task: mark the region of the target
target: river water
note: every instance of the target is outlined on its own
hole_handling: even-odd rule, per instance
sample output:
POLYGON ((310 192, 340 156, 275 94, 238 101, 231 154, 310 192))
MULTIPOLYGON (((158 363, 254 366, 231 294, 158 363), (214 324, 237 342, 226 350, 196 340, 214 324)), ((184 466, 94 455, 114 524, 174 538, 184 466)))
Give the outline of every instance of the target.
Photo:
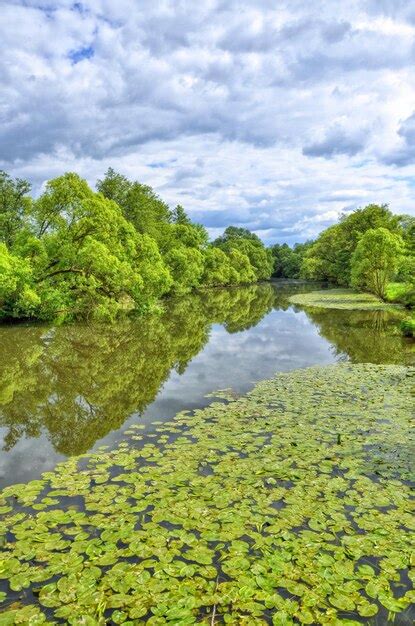
POLYGON ((126 320, 110 325, 89 325, 79 324, 57 327, 29 324, 0 327, 0 486, 32 480, 67 457, 84 453, 104 445, 112 447, 122 438, 123 431, 132 424, 147 423, 169 419, 181 410, 205 406, 211 400, 205 396, 218 389, 231 388, 237 392, 246 392, 258 380, 272 377, 275 372, 349 359, 353 362, 414 364, 415 360, 414 344, 400 336, 395 313, 305 309, 288 303, 291 294, 322 287, 303 283, 278 281, 246 287, 211 290, 167 301, 161 314, 126 320))

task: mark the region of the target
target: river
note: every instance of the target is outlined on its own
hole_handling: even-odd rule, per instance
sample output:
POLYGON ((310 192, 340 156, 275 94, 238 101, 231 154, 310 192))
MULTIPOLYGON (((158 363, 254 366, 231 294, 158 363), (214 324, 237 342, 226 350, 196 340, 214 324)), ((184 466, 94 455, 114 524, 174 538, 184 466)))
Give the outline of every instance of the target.
POLYGON ((77 324, 58 327, 35 324, 3 325, 0 329, 0 486, 33 480, 65 458, 105 446, 115 447, 126 428, 137 423, 151 424, 169 419, 179 411, 204 406, 211 401, 206 395, 218 389, 231 388, 238 393, 248 391, 257 380, 272 377, 275 372, 350 359, 354 362, 413 364, 415 360, 414 344, 401 338, 394 313, 307 309, 289 304, 288 298, 291 294, 322 287, 303 283, 276 281, 258 285, 228 289, 215 289, 167 301, 161 314, 126 320, 110 325, 77 324))

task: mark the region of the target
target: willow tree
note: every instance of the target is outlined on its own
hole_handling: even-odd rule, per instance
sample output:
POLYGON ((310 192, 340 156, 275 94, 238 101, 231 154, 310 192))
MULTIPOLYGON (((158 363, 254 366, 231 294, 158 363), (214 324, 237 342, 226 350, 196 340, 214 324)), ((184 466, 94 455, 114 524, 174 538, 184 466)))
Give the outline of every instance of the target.
POLYGON ((45 251, 44 262, 36 268, 35 284, 42 303, 42 313, 44 317, 114 317, 121 308, 145 308, 169 289, 171 282, 171 277, 161 258, 155 241, 147 235, 142 235, 124 218, 121 208, 113 201, 93 192, 85 181, 75 174, 70 173, 49 182, 44 193, 33 205, 33 215, 36 235, 40 237, 45 251))

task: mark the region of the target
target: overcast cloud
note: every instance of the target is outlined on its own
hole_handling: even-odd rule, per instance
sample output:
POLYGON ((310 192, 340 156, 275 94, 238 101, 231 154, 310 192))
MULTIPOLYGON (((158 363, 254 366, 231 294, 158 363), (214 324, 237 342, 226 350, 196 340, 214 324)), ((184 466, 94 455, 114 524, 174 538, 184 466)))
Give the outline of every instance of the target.
POLYGON ((268 241, 304 241, 335 221, 340 213, 371 202, 389 203, 393 211, 415 214, 413 198, 415 160, 415 4, 406 0, 350 0, 346 2, 295 0, 175 0, 88 0, 74 3, 68 0, 0 0, 0 37, 3 45, 0 63, 0 168, 31 180, 37 193, 47 179, 69 170, 78 172, 93 185, 109 166, 154 187, 171 205, 181 202, 193 217, 207 225, 213 237, 231 223, 251 228, 268 241))

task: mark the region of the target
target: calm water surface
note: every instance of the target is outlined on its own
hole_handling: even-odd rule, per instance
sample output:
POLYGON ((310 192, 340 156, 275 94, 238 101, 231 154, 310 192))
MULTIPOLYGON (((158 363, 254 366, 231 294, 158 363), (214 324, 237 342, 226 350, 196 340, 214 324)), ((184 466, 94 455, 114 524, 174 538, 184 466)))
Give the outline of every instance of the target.
POLYGON ((125 321, 112 325, 76 325, 54 328, 42 325, 0 326, 0 486, 32 480, 68 456, 81 454, 103 445, 114 446, 129 424, 169 419, 182 409, 200 407, 210 403, 205 395, 217 389, 230 388, 244 393, 258 380, 271 377, 275 372, 347 359, 356 362, 392 363, 415 363, 414 344, 400 337, 395 314, 380 312, 360 312, 308 309, 290 305, 287 298, 290 294, 320 287, 303 284, 278 282, 239 288, 213 290, 167 302, 164 314, 125 321))

